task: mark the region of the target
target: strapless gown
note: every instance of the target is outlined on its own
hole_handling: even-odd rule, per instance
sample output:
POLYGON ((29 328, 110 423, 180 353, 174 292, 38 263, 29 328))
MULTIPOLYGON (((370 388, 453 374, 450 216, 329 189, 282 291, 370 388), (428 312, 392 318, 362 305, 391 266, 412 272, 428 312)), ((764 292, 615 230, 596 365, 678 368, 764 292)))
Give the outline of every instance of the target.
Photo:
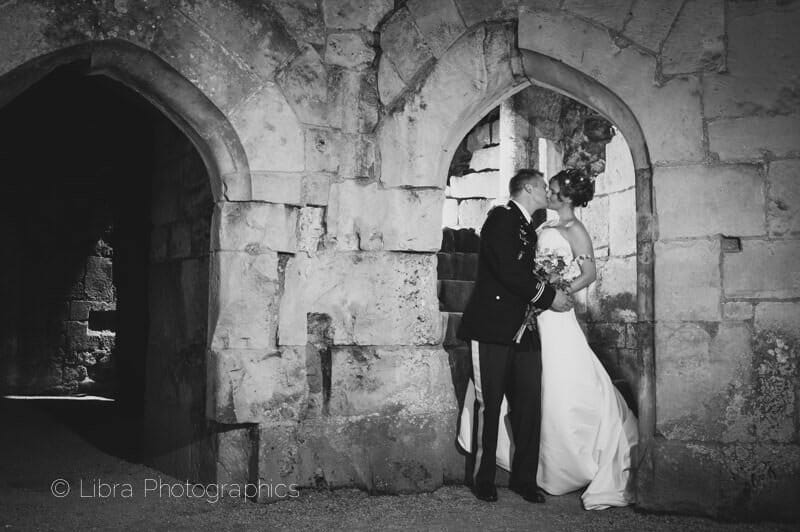
MULTIPOLYGON (((638 443, 638 428, 636 419, 589 345, 573 311, 563 313, 545 311, 538 316, 537 323, 542 345, 542 412, 540 450, 537 484, 549 494, 558 495, 585 488, 581 498, 586 509, 603 509, 613 506, 624 506, 632 502, 628 488, 631 469, 631 451, 638 443)), ((569 244, 557 228, 544 226, 540 231, 537 243, 537 253, 556 251, 570 260, 574 259, 569 244)), ((511 451, 510 425, 505 421, 509 406, 504 399, 501 413, 497 452, 497 465, 510 471, 511 451)), ((465 451, 470 452, 474 403, 474 388, 470 382, 462 413, 458 441, 465 451)))

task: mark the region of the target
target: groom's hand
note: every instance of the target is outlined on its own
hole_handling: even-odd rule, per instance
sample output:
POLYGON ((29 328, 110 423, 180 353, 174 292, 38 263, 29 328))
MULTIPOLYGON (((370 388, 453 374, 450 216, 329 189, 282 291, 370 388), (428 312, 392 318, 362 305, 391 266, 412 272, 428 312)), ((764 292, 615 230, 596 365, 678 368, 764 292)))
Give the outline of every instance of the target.
POLYGON ((568 311, 573 308, 573 301, 570 295, 568 295, 565 291, 558 289, 556 292, 555 298, 551 304, 550 309, 557 312, 564 312, 568 311))

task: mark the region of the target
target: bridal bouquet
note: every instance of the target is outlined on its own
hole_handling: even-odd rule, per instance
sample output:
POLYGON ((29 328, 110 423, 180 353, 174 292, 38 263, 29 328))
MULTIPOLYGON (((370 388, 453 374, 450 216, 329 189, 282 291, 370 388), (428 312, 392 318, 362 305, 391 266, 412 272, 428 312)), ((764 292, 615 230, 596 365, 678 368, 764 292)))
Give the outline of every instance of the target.
MULTIPOLYGON (((555 288, 565 290, 569 289, 570 281, 580 275, 580 269, 577 261, 573 260, 568 261, 566 255, 560 254, 555 250, 544 249, 536 254, 534 261, 534 274, 541 280, 548 283, 555 288)), ((536 318, 543 310, 536 307, 529 303, 527 307, 525 317, 514 338, 515 343, 519 343, 526 328, 532 331, 536 328, 536 318)))

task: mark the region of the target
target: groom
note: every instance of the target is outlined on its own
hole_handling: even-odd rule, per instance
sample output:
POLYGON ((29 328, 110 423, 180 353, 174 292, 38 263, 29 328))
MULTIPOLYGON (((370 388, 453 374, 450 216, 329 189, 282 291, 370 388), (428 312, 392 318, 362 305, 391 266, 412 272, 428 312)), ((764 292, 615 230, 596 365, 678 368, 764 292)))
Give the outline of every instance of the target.
POLYGON ((541 356, 538 335, 526 330, 520 343, 514 343, 513 338, 523 321, 527 304, 562 312, 571 309, 572 303, 566 293, 556 290, 533 275, 533 263, 537 237, 530 218, 534 211, 546 207, 546 186, 542 173, 531 169, 522 169, 509 182, 510 200, 507 205, 493 208, 482 227, 477 280, 459 327, 458 337, 471 342, 473 370, 477 405, 473 430, 473 488, 476 498, 487 501, 497 501, 497 492, 494 484, 496 467, 495 460, 501 402, 505 393, 509 401, 513 446, 510 488, 531 502, 545 502, 536 484, 538 464, 541 409, 541 356))

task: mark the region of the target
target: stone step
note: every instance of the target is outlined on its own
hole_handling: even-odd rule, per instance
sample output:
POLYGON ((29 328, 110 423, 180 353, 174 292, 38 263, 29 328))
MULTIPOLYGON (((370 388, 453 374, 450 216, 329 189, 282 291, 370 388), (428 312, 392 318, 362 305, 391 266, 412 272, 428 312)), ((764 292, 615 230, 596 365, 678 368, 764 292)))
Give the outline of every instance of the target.
POLYGON ((474 229, 470 228, 455 229, 446 226, 443 230, 443 235, 441 249, 442 252, 453 252, 478 253, 480 246, 480 238, 474 229))
POLYGON ((440 310, 448 312, 463 312, 471 294, 474 283, 473 281, 449 280, 437 280, 437 286, 438 296, 440 304, 440 310))
POLYGON ((443 346, 447 348, 454 347, 464 346, 468 347, 466 342, 461 340, 456 337, 457 330, 461 320, 462 314, 461 312, 441 312, 442 320, 442 330, 444 331, 443 346))
POLYGON ((437 266, 437 278, 440 280, 455 280, 474 281, 477 275, 478 261, 478 254, 457 252, 445 253, 441 252, 437 254, 438 263, 437 266))

